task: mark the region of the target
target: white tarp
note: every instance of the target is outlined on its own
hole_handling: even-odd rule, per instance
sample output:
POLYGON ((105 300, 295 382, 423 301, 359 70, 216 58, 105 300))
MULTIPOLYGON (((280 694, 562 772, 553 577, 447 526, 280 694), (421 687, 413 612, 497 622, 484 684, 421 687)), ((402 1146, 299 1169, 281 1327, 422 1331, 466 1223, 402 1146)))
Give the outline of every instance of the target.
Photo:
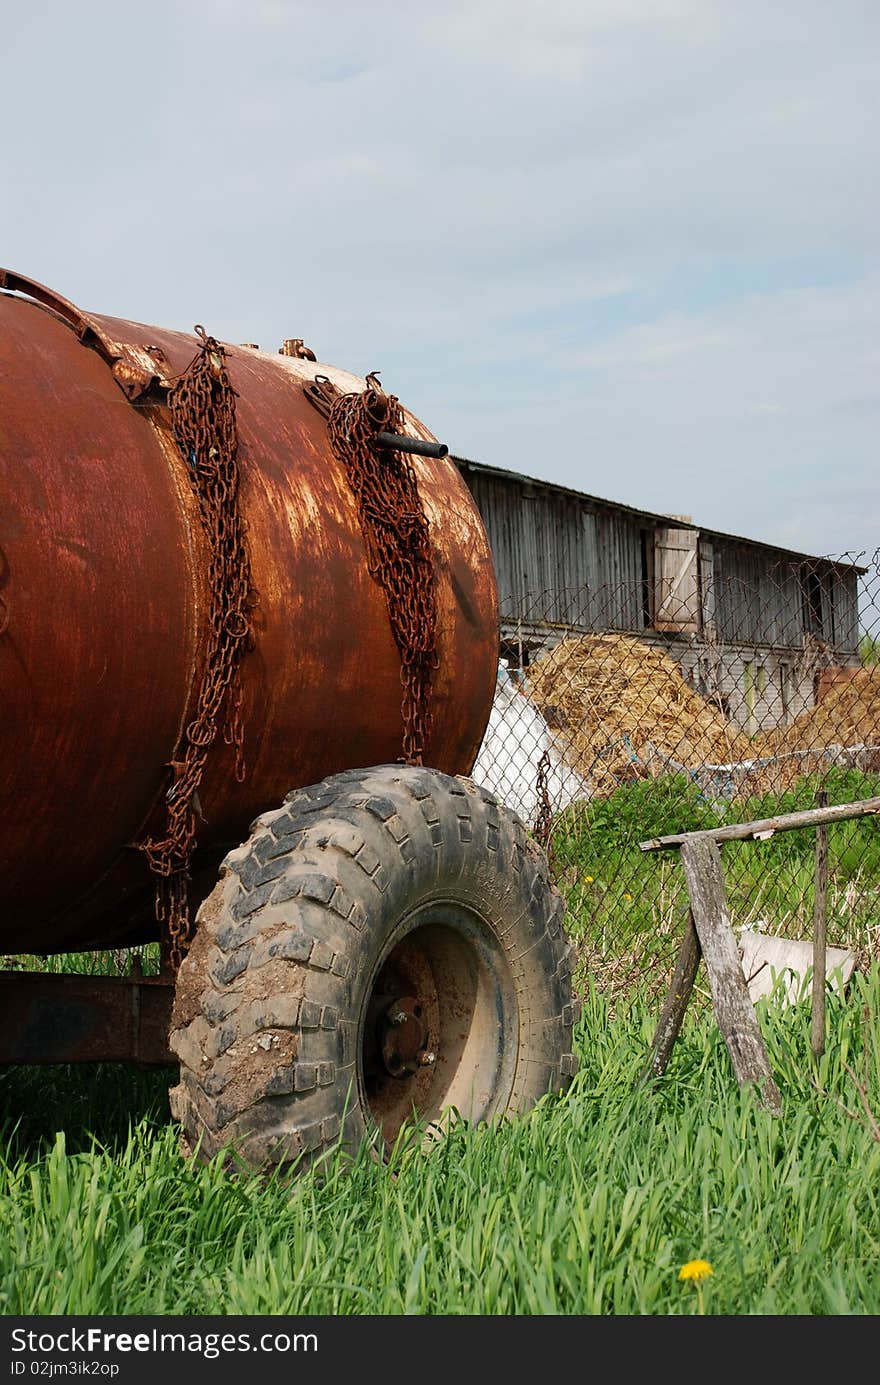
POLYGON ((591 793, 585 780, 563 761, 551 731, 541 714, 518 686, 503 661, 499 666, 495 693, 487 729, 471 775, 474 781, 490 789, 530 827, 534 825, 539 805, 537 794, 539 765, 546 751, 548 755, 546 786, 551 811, 555 815, 576 800, 588 798, 591 793))
MULTIPOLYGON (((753 1002, 771 993, 780 977, 784 977, 784 1002, 794 1004, 811 993, 806 987, 806 977, 813 964, 812 942, 793 940, 768 934, 754 925, 745 925, 740 930, 740 946, 743 970, 753 1002)), ((855 966, 855 956, 851 951, 828 946, 826 950, 826 979, 829 987, 841 993, 845 990, 855 966)))

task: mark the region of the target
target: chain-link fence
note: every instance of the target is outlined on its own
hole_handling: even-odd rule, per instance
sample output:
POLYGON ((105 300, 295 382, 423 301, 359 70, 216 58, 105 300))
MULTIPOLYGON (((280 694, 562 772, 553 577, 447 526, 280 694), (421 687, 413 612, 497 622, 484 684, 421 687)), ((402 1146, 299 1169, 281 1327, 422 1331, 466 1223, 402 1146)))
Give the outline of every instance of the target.
MULTIPOLYGON (((691 588, 589 590, 533 594, 502 622, 499 676, 490 723, 473 774, 522 816, 548 849, 555 878, 567 899, 569 927, 596 985, 616 990, 646 981, 653 992, 666 986, 687 915, 687 893, 677 852, 645 854, 639 844, 651 837, 758 819, 814 807, 822 790, 832 805, 880 795, 880 552, 868 561, 849 555, 808 564, 782 561, 758 580, 697 577, 691 588), (625 628, 634 610, 644 613, 639 630, 625 628)), ((813 920, 815 831, 800 830, 725 847, 724 874, 734 924, 796 941, 810 938, 813 920)), ((854 952, 858 965, 880 953, 880 824, 873 816, 829 828, 828 943, 854 952)))

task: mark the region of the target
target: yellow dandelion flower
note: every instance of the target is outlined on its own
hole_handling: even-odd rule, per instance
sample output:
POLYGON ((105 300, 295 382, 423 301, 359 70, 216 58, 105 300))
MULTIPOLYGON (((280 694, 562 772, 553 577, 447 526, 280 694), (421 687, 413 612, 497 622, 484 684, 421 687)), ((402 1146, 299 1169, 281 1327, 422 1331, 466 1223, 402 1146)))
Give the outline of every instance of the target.
POLYGON ((715 1273, 710 1263, 703 1259, 695 1259, 684 1264, 679 1271, 679 1280, 693 1284, 697 1294, 697 1313, 703 1315, 705 1311, 702 1283, 715 1273))
POLYGON ((631 902, 633 897, 630 893, 624 893, 624 899, 627 901, 631 902))
POLYGON ((584 877, 586 883, 594 883, 594 877, 589 874, 584 877))

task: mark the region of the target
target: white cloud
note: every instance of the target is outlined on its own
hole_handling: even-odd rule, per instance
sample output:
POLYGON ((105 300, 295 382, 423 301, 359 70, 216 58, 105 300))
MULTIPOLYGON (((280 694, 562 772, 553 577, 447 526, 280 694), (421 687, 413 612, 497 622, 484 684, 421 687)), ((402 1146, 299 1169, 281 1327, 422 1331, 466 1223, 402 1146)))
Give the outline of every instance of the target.
POLYGON ((226 339, 273 342, 299 334, 339 366, 383 369, 383 379, 459 451, 649 507, 693 513, 716 526, 814 549, 867 543, 875 531, 878 297, 876 131, 880 122, 880 10, 874 0, 744 0, 456 0, 452 3, 334 0, 156 0, 147 25, 141 12, 103 0, 76 7, 53 0, 6 15, 0 78, 7 134, 0 160, 0 258, 93 309, 189 329, 198 320, 226 339))

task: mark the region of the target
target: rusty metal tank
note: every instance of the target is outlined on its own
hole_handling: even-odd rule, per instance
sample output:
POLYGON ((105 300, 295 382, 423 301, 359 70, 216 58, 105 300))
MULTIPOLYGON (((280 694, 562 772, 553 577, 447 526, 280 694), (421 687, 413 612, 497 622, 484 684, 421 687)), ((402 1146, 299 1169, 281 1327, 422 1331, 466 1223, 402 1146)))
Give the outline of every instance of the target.
MULTIPOLYGON (((198 344, 194 336, 84 312, 31 280, 0 270, 0 661, 0 721, 3 737, 0 798, 0 946, 11 952, 51 952, 141 940, 152 933, 151 876, 138 844, 161 818, 168 766, 192 713, 205 656, 208 554, 195 500, 161 391, 189 365, 198 344)), ((236 782, 233 751, 217 737, 200 788, 201 823, 194 872, 206 871, 209 890, 222 852, 241 841, 255 815, 279 804, 290 790, 352 767, 394 762, 401 749, 401 676, 384 593, 368 572, 354 495, 329 445, 326 424, 305 398, 304 387, 320 371, 345 392, 364 388, 360 378, 299 356, 228 345, 227 364, 236 391, 242 507, 258 604, 254 616, 255 648, 242 660, 245 780, 236 782)), ((469 493, 450 459, 413 458, 434 561, 438 632, 432 730, 424 762, 452 774, 470 771, 487 722, 496 673, 497 608, 494 572, 484 528, 469 493)), ((428 440, 433 435, 409 413, 407 433, 428 440)))

